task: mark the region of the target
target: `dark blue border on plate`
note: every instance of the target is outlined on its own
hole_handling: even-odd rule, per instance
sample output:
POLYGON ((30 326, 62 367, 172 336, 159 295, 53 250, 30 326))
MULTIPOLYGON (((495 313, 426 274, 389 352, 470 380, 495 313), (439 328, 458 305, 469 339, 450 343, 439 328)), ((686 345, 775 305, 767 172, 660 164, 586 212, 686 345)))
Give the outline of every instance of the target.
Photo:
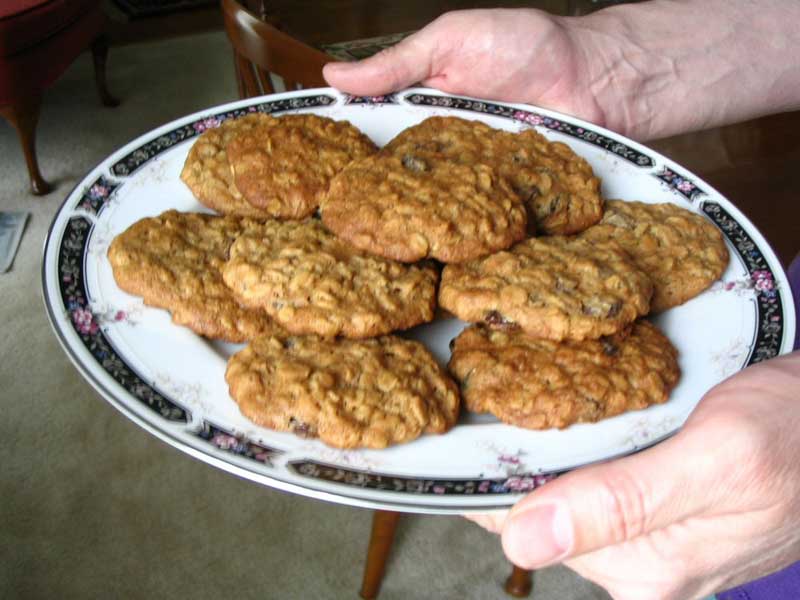
POLYGON ((105 336, 96 316, 92 313, 85 282, 84 263, 88 242, 93 225, 86 217, 74 216, 68 222, 62 237, 58 255, 59 289, 63 306, 73 328, 84 346, 101 368, 129 393, 143 404, 166 420, 173 422, 189 423, 188 412, 155 390, 149 383, 145 381, 125 362, 105 336))
POLYGON ((625 144, 610 138, 589 128, 579 126, 533 111, 525 110, 501 104, 453 96, 439 96, 413 92, 405 95, 405 100, 414 106, 421 106, 461 110, 506 118, 535 126, 540 126, 550 130, 565 134, 574 138, 591 144, 609 152, 639 167, 650 168, 656 166, 653 158, 625 144))

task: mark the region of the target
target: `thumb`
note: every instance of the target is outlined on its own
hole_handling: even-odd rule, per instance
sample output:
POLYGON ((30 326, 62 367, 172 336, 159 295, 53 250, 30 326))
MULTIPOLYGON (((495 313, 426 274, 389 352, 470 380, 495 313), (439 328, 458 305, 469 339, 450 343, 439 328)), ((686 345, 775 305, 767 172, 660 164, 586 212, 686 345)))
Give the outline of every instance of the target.
POLYGON ((573 471, 548 483, 516 504, 505 521, 502 534, 503 548, 509 559, 519 566, 530 569, 544 566, 603 547, 629 540, 686 518, 703 510, 709 501, 711 490, 698 488, 704 484, 696 480, 697 462, 690 467, 686 458, 697 454, 688 454, 683 440, 680 434, 653 448, 625 458, 573 471))
POLYGON ((373 56, 359 62, 338 62, 326 64, 323 69, 323 75, 328 84, 347 93, 362 96, 380 95, 401 89, 426 79, 431 75, 433 60, 433 48, 418 34, 409 37, 394 46, 388 48, 373 56))

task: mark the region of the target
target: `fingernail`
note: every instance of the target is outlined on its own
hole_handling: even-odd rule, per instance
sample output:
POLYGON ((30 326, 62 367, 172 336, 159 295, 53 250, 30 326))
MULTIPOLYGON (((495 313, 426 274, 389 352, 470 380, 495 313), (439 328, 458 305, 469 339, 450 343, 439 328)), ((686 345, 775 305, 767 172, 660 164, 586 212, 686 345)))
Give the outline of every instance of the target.
POLYGON ((504 549, 509 559, 523 568, 535 568, 555 562, 565 557, 571 548, 573 541, 573 530, 570 516, 567 508, 558 504, 546 504, 531 508, 511 516, 504 528, 502 541, 504 549))

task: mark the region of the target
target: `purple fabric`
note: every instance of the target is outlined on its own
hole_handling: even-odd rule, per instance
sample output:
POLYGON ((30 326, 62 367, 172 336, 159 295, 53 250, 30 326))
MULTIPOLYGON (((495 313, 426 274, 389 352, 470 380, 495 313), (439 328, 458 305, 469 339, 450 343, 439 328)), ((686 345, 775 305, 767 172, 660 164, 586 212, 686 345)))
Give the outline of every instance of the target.
MULTIPOLYGON (((795 600, 800 599, 800 561, 781 571, 730 590, 716 595, 717 600, 795 600)), ((800 321, 800 253, 793 261, 788 270, 788 275, 791 286, 797 313, 800 321)), ((800 349, 800 326, 796 331, 794 346, 795 350, 800 349)))
POLYGON ((800 563, 795 563, 781 571, 730 590, 716 595, 717 600, 796 600, 800 598, 800 563))
MULTIPOLYGON (((800 321, 800 254, 798 254, 791 264, 787 272, 790 284, 792 289, 796 313, 798 317, 797 321, 800 321)), ((800 326, 797 326, 795 336, 794 349, 796 350, 800 349, 800 326)))

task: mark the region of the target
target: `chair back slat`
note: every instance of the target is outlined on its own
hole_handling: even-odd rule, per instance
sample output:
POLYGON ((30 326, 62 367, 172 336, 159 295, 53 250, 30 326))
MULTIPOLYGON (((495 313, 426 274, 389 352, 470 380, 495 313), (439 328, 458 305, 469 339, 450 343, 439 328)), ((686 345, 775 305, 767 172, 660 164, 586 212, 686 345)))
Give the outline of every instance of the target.
POLYGON ((240 95, 243 98, 247 98, 261 95, 261 89, 253 71, 253 65, 243 57, 237 53, 235 56, 237 79, 240 95))
POLYGON ((268 71, 254 65, 255 70, 261 89, 261 94, 268 94, 275 93, 276 91, 271 75, 268 71))
POLYGON ((240 98, 244 98, 248 97, 246 91, 240 66, 240 57, 234 50, 232 53, 238 93, 240 98))
POLYGON ((236 70, 240 96, 250 97, 264 93, 271 93, 275 91, 270 75, 277 75, 285 82, 287 90, 325 86, 322 70, 323 65, 336 59, 281 31, 271 24, 261 20, 247 10, 236 0, 221 0, 226 32, 231 43, 236 57, 236 70))

